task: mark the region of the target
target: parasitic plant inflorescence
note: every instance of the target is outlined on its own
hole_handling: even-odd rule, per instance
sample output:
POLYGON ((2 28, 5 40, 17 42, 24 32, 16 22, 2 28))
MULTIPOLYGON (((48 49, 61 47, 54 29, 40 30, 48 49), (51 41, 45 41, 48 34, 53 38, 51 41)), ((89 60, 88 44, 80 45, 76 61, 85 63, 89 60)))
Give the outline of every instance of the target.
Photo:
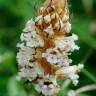
POLYGON ((37 15, 34 21, 32 19, 28 21, 21 35, 21 43, 17 44, 17 47, 19 47, 19 51, 17 55, 17 59, 19 68, 19 70, 17 78, 18 80, 25 79, 29 81, 34 83, 37 91, 43 96, 53 96, 58 92, 60 87, 59 86, 57 83, 57 80, 68 79, 69 79, 74 83, 72 84, 77 85, 79 76, 77 74, 83 67, 83 65, 82 64, 70 66, 70 62, 71 64, 73 60, 69 59, 69 54, 75 50, 79 50, 79 48, 75 43, 76 40, 78 40, 78 36, 76 34, 72 34, 70 37, 68 33, 69 33, 71 29, 71 25, 69 21, 69 14, 68 5, 66 0, 46 0, 46 1, 43 7, 42 7, 38 10, 37 15))

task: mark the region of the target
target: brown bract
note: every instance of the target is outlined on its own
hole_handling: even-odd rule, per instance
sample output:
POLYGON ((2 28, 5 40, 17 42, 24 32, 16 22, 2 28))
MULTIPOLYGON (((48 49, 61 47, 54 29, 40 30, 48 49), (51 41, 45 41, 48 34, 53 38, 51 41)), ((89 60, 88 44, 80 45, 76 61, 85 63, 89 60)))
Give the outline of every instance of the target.
MULTIPOLYGON (((43 18, 39 19, 38 20, 36 23, 36 29, 38 33, 43 39, 45 43, 44 47, 43 48, 39 48, 40 51, 45 52, 46 50, 46 49, 55 47, 54 44, 54 42, 53 42, 56 37, 65 36, 66 36, 66 30, 64 30, 64 24, 68 21, 69 17, 69 13, 68 9, 67 0, 46 0, 46 1, 43 7, 42 7, 38 10, 37 17, 40 16, 43 18), (44 28, 45 29, 49 26, 52 25, 52 29, 54 33, 54 35, 50 36, 45 34, 47 33, 44 32, 44 28), (66 19, 65 17, 67 16, 68 18, 66 19), (41 22, 39 25, 38 22, 41 22)), ((38 61, 42 63, 41 64, 43 67, 45 71, 45 73, 51 73, 51 69, 49 68, 52 68, 48 62, 47 62, 44 58, 38 61)))

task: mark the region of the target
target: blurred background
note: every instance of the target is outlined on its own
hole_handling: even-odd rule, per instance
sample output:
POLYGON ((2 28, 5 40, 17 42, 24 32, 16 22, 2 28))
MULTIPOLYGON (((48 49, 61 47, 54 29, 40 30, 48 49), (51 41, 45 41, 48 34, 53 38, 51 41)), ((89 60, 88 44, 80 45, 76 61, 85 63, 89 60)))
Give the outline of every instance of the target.
MULTIPOLYGON (((44 0, 0 0, 0 96, 39 96, 37 92, 34 90, 34 86, 27 82, 21 81, 22 82, 17 82, 15 78, 16 75, 18 71, 18 68, 16 60, 16 55, 18 51, 17 47, 16 49, 16 45, 20 40, 20 35, 24 27, 26 22, 30 19, 35 17, 36 11, 37 8, 43 4, 44 0)), ((72 84, 65 89, 66 90, 62 89, 58 95, 59 96, 65 96, 64 94, 69 90, 74 89, 74 90, 80 87, 91 84, 96 84, 96 0, 67 0, 69 1, 70 17, 70 21, 72 24, 72 32, 73 32, 79 35, 79 39, 76 43, 80 46, 80 50, 78 51, 73 52, 70 58, 74 59, 72 64, 84 63, 85 67, 85 68, 80 74, 80 81, 78 85, 79 86, 74 87, 72 84)), ((77 95, 79 96, 96 96, 96 91, 92 91, 77 95)), ((61 86, 64 81, 58 81, 60 84, 61 86)))

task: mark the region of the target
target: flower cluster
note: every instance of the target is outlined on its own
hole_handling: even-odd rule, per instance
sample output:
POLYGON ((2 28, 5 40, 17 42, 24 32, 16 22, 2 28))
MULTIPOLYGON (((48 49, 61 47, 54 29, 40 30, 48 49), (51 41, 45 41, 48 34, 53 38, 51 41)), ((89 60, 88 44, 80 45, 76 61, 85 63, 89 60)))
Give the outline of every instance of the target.
POLYGON ((77 74, 83 67, 83 65, 82 64, 70 66, 70 62, 71 64, 73 60, 69 59, 69 55, 75 50, 79 50, 79 48, 75 43, 76 40, 78 40, 78 36, 74 34, 71 36, 66 35, 69 33, 71 29, 71 25, 69 21, 69 13, 67 3, 65 0, 47 0, 44 6, 39 9, 38 14, 34 21, 32 19, 28 21, 21 35, 21 43, 17 44, 17 47, 19 47, 19 53, 17 54, 17 58, 19 69, 20 69, 18 73, 17 78, 19 80, 23 79, 31 81, 35 81, 36 89, 39 93, 45 96, 52 96, 57 93, 59 89, 59 85, 57 84, 57 80, 60 79, 68 79, 72 80, 73 84, 76 85, 77 85, 79 76, 77 74))
POLYGON ((45 77, 44 75, 44 78, 39 80, 39 82, 40 83, 36 84, 36 89, 38 92, 43 94, 44 95, 48 96, 52 96, 56 94, 59 90, 59 87, 56 81, 56 78, 52 75, 48 76, 50 75, 46 75, 45 77))
POLYGON ((75 91, 72 90, 68 92, 67 96, 76 96, 76 95, 75 91))

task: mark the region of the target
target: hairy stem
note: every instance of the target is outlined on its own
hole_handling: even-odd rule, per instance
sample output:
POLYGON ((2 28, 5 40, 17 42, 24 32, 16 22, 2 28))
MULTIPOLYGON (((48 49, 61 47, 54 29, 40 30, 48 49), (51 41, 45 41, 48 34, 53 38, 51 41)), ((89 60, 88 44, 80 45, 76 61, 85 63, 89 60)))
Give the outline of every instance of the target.
POLYGON ((78 94, 84 92, 91 91, 92 90, 96 90, 96 84, 91 84, 93 85, 88 85, 80 88, 75 91, 77 95, 78 94))

